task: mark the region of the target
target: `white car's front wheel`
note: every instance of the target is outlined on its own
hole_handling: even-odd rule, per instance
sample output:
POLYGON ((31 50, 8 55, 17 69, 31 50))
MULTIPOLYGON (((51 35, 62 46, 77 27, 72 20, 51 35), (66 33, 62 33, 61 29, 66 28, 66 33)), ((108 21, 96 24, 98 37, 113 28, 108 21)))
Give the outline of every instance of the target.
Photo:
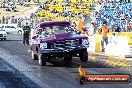
POLYGON ((3 39, 6 41, 6 38, 3 39))
POLYGON ((6 38, 2 38, 1 40, 4 41, 2 40, 6 41, 6 38))

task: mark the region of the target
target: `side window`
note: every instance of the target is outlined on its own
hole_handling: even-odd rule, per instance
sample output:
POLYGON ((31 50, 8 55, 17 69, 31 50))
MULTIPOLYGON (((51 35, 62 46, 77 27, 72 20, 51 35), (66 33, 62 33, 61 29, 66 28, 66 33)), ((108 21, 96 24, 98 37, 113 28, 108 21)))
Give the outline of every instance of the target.
POLYGON ((15 28, 16 29, 14 26, 5 26, 5 28, 15 28))
POLYGON ((0 28, 4 28, 4 26, 0 26, 0 28))
POLYGON ((13 26, 8 26, 11 28, 16 28, 13 26))
POLYGON ((13 26, 10 26, 10 28, 13 28, 13 26))
POLYGON ((5 26, 5 28, 10 28, 10 26, 5 26))
POLYGON ((5 28, 10 28, 7 26, 5 26, 5 28))
POLYGON ((16 29, 14 26, 11 26, 11 28, 15 28, 16 29))

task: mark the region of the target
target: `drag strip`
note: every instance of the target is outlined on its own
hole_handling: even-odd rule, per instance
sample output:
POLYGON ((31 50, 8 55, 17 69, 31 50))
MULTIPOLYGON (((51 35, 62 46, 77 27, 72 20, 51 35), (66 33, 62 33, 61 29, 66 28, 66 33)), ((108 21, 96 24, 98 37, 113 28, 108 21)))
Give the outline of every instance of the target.
MULTIPOLYGON (((69 68, 66 67, 62 65, 55 66, 51 64, 48 64, 48 66, 40 66, 38 65, 38 61, 33 61, 31 57, 31 52, 28 52, 29 48, 30 50, 29 46, 25 45, 27 46, 22 45, 22 41, 16 41, 23 37, 19 36, 21 35, 13 35, 10 37, 8 37, 7 41, 0 41, 0 57, 16 69, 22 74, 28 78, 33 81, 42 88, 107 88, 132 88, 132 84, 110 84, 112 85, 106 84, 92 84, 80 85, 76 82, 76 78, 78 74, 78 69, 79 65, 84 64, 87 73, 90 74, 100 74, 105 73, 103 74, 112 73, 126 73, 132 74, 132 73, 129 69, 127 73, 125 70, 121 70, 117 68, 109 68, 106 66, 97 65, 101 67, 95 68, 96 67, 96 63, 92 63, 92 65, 90 62, 86 63, 81 63, 79 59, 78 58, 74 58, 73 61, 73 66, 69 68)), ((33 87, 29 87, 27 88, 31 88, 33 87)), ((20 86, 19 88, 21 88, 20 86)))

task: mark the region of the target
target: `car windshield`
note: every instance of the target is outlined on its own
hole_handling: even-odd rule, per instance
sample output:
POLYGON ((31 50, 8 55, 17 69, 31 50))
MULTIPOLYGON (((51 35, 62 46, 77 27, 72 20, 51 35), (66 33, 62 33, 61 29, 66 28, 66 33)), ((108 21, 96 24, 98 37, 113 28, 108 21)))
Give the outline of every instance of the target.
POLYGON ((40 28, 38 31, 38 37, 42 38, 43 37, 48 37, 52 35, 54 33, 60 32, 58 33, 62 32, 60 33, 65 33, 76 34, 77 33, 76 30, 69 26, 68 27, 66 26, 67 27, 56 26, 52 27, 40 28))

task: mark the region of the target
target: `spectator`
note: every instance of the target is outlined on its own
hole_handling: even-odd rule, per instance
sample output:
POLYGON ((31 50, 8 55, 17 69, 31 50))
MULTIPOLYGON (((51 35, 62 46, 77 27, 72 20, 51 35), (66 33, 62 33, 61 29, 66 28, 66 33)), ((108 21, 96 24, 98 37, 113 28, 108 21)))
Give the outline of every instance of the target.
POLYGON ((116 25, 115 32, 120 32, 121 30, 120 26, 116 25))
POLYGON ((3 15, 2 20, 3 25, 5 22, 5 17, 3 15))
POLYGON ((30 27, 27 22, 26 24, 23 28, 24 33, 23 36, 23 43, 25 46, 25 42, 28 46, 29 44, 29 39, 30 27))
POLYGON ((88 30, 88 35, 90 36, 94 35, 95 31, 94 24, 92 21, 90 24, 90 28, 88 30))
POLYGON ((113 32, 115 30, 115 26, 116 24, 113 20, 112 23, 111 28, 113 32))
POLYGON ((130 32, 132 31, 132 27, 130 21, 127 26, 127 31, 130 32))
POLYGON ((107 28, 107 23, 108 22, 104 21, 102 26, 99 28, 98 27, 98 31, 101 36, 101 44, 102 52, 106 51, 105 50, 104 42, 107 46, 108 42, 108 39, 107 34, 109 31, 108 26, 107 28))
POLYGON ((88 33, 89 43, 89 48, 88 49, 93 52, 95 52, 95 41, 93 35, 95 34, 95 30, 94 23, 92 21, 90 24, 90 29, 89 27, 88 31, 87 35, 88 33))
POLYGON ((11 23, 15 23, 15 18, 16 17, 12 16, 11 21, 11 23))
POLYGON ((76 29, 77 25, 75 21, 74 22, 73 20, 71 24, 74 29, 76 29))

